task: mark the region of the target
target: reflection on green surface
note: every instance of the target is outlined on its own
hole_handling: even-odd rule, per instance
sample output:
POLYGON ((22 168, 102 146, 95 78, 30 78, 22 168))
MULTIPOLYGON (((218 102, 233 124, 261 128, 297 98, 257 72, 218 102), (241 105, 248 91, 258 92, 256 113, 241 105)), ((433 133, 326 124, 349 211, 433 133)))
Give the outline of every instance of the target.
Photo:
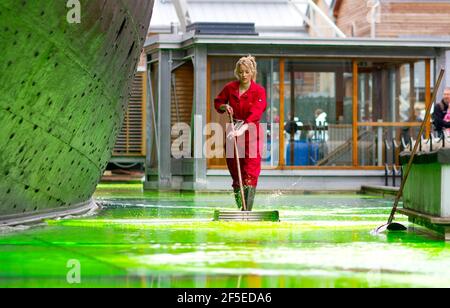
MULTIPOLYGON (((414 232, 396 233, 372 236, 369 231, 385 222, 392 205, 391 200, 355 195, 311 195, 259 194, 256 201, 257 209, 276 209, 280 211, 281 223, 212 222, 213 209, 229 209, 234 207, 232 194, 154 193, 142 193, 139 185, 101 185, 95 195, 105 207, 97 216, 49 221, 44 225, 15 233, 0 234, 0 287, 308 287, 374 287, 429 286, 450 287, 450 249, 446 243, 414 232), (67 266, 69 260, 77 260, 80 265, 81 284, 68 284, 66 277, 70 270, 67 266)), ((396 220, 406 224, 405 217, 398 216, 396 220)))

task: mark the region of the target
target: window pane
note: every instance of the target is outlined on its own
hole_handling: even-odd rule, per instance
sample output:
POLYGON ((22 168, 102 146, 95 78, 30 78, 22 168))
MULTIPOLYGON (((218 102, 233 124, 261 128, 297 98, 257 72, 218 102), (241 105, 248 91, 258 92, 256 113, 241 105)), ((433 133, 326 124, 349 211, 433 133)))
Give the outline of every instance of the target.
POLYGON ((279 112, 280 104, 279 95, 279 63, 278 59, 262 59, 257 61, 258 67, 258 75, 257 82, 266 89, 267 99, 267 108, 261 120, 261 124, 264 128, 266 132, 265 136, 266 140, 262 157, 262 166, 266 168, 274 168, 278 166, 279 162, 279 121, 280 117, 279 112))
MULTIPOLYGON (((158 118, 158 94, 157 96, 158 90, 159 80, 158 76, 159 76, 159 62, 153 63, 149 66, 150 74, 151 79, 149 85, 151 89, 148 89, 150 97, 151 111, 152 113, 154 112, 155 114, 151 114, 148 118, 151 122, 151 128, 155 127, 157 124, 152 122, 158 118)), ((157 173, 158 167, 157 142, 154 128, 151 131, 152 133, 149 139, 149 146, 150 152, 149 154, 150 158, 150 162, 149 167, 151 171, 147 171, 148 174, 153 172, 157 173)))
MULTIPOLYGON (((234 73, 235 64, 239 58, 233 57, 214 57, 209 59, 210 67, 210 99, 209 97, 210 105, 210 116, 209 123, 217 123, 221 125, 224 132, 228 118, 215 111, 214 104, 214 99, 228 82, 235 80, 234 73)), ((208 166, 213 168, 216 167, 226 167, 226 162, 225 157, 214 157, 208 159, 208 166)), ((222 144, 217 144, 214 146, 221 146, 223 151, 223 145, 225 142, 225 135, 222 144)), ((210 153, 207 153, 208 157, 212 157, 210 153)), ((211 138, 211 135, 206 137, 207 138, 211 138)))
POLYGON ((358 150, 359 166, 383 166, 393 162, 393 151, 401 151, 402 140, 405 145, 411 136, 416 136, 418 128, 425 115, 425 61, 405 62, 380 60, 371 62, 361 62, 358 66, 358 121, 363 124, 376 122, 376 125, 358 126, 358 150))
POLYGON ((299 60, 297 61, 287 61, 285 67, 285 79, 287 83, 285 87, 285 119, 284 128, 285 140, 284 149, 287 166, 341 166, 352 165, 352 65, 350 61, 331 60, 325 61, 299 60))
MULTIPOLYGON (((279 59, 257 58, 258 73, 256 82, 263 86, 266 90, 267 98, 267 108, 260 122, 265 132, 264 137, 266 138, 262 155, 262 164, 263 168, 274 168, 278 166, 279 160, 279 64, 279 59)), ((218 123, 222 126, 224 131, 228 118, 216 112, 214 105, 214 99, 228 82, 235 80, 234 71, 235 65, 239 58, 237 57, 209 57, 210 69, 210 116, 209 123, 218 123)), ((221 168, 226 167, 226 163, 225 158, 210 158, 207 165, 212 168, 221 168)))
MULTIPOLYGON (((414 107, 414 111, 415 121, 423 121, 426 112, 425 107, 426 107, 425 102, 426 85, 425 84, 425 61, 421 61, 414 64, 413 83, 413 92, 411 93, 411 97, 412 103, 414 107)), ((431 83, 431 90, 433 90, 434 84, 434 74, 432 74, 431 77, 432 78, 431 83)))

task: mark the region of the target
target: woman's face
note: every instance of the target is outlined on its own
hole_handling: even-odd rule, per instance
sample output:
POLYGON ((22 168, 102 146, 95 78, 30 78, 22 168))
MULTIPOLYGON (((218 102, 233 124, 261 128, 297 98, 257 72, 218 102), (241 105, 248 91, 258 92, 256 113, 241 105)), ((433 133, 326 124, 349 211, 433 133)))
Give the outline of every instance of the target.
POLYGON ((446 103, 450 103, 450 89, 448 88, 447 87, 444 91, 443 97, 446 103))
POLYGON ((253 76, 251 70, 246 66, 242 64, 239 67, 239 74, 240 82, 244 84, 248 84, 252 79, 253 76))

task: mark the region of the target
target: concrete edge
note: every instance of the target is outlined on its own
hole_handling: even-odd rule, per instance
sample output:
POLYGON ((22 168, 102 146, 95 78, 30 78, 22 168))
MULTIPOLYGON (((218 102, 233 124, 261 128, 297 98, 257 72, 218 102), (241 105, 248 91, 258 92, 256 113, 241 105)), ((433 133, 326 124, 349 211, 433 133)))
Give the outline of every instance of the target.
POLYGON ((449 226, 450 224, 450 217, 439 217, 426 214, 413 210, 404 208, 400 208, 399 207, 398 212, 409 217, 422 219, 427 222, 432 224, 439 225, 445 225, 449 226))
POLYGON ((399 188, 398 187, 380 186, 373 186, 363 185, 360 192, 363 194, 372 195, 380 195, 384 197, 385 196, 396 196, 399 190, 399 188))
MULTIPOLYGON (((288 190, 272 189, 274 190, 268 189, 258 189, 257 187, 256 192, 258 196, 258 194, 265 195, 275 194, 290 195, 311 195, 334 194, 338 194, 345 195, 349 194, 354 195, 359 194, 359 190, 299 190, 288 190)), ((210 194, 228 194, 233 193, 231 186, 230 188, 222 190, 212 189, 203 189, 191 190, 193 189, 185 190, 172 190, 160 191, 163 192, 177 192, 181 193, 210 194)))
POLYGON ((91 211, 94 211, 100 208, 97 204, 93 198, 85 202, 73 206, 69 209, 57 210, 53 210, 49 212, 28 214, 24 215, 19 215, 0 217, 0 227, 10 227, 14 226, 23 225, 36 224, 48 219, 52 219, 72 215, 80 215, 85 214, 91 211))
MULTIPOLYGON (((282 170, 272 169, 274 170, 266 169, 262 169, 261 172, 260 177, 296 177, 300 176, 311 177, 321 177, 325 176, 330 177, 356 177, 354 176, 373 177, 384 176, 385 172, 384 170, 353 170, 331 169, 305 169, 301 170, 289 169, 282 170)), ((207 176, 213 176, 215 177, 220 176, 229 177, 230 175, 228 169, 207 169, 207 176)))
POLYGON ((401 208, 397 211, 404 215, 408 216, 408 221, 412 223, 419 228, 412 227, 411 230, 422 232, 437 238, 441 240, 450 241, 450 217, 438 217, 429 215, 415 211, 410 209, 401 208))

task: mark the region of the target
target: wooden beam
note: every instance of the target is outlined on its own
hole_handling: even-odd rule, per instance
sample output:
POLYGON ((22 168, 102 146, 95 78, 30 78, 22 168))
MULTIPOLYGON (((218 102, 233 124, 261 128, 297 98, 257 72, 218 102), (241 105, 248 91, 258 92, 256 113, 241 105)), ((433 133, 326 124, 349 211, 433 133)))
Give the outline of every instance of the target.
POLYGON ((418 122, 358 122, 357 125, 359 127, 394 127, 398 128, 399 127, 420 127, 422 123, 418 122))

